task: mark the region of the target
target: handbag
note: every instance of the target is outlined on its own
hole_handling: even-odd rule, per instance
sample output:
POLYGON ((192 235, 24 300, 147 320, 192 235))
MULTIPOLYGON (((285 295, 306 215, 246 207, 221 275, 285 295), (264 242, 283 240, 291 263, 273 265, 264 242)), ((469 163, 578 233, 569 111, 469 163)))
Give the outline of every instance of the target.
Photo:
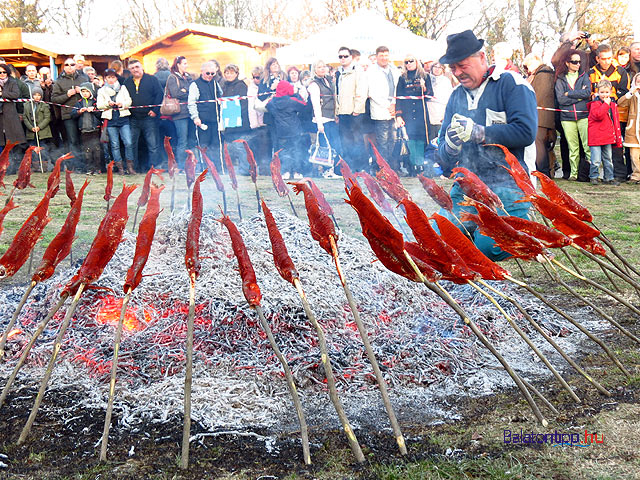
POLYGON ((105 119, 102 124, 100 134, 100 142, 103 143, 109 143, 109 138, 107 129, 108 123, 108 119, 105 119))
POLYGON ((165 91, 162 102, 160 108, 160 114, 164 116, 169 116, 174 115, 180 113, 181 108, 180 104, 178 100, 170 96, 168 92, 168 80, 165 86, 165 91))
POLYGON ((309 152, 310 155, 309 160, 310 163, 320 165, 324 167, 333 167, 336 154, 335 150, 332 149, 325 132, 317 134, 315 144, 310 145, 309 152), (326 146, 321 146, 319 140, 321 134, 325 137, 326 146))

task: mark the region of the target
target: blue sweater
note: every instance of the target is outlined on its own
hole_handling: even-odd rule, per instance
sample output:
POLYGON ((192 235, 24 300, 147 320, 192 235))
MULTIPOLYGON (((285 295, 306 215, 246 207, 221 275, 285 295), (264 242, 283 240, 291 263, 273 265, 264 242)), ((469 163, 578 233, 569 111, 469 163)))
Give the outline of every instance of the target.
POLYGON ((512 178, 502 166, 508 166, 501 150, 495 147, 487 147, 470 142, 464 143, 459 155, 450 155, 446 150, 445 134, 455 113, 471 118, 475 123, 485 126, 485 143, 492 143, 504 145, 514 154, 524 168, 528 171, 524 159, 524 149, 533 143, 536 137, 538 116, 535 92, 524 79, 509 72, 498 73, 490 69, 490 76, 476 92, 473 100, 468 90, 460 85, 454 90, 448 102, 439 138, 439 152, 443 169, 449 171, 456 166, 465 167, 475 173, 490 187, 504 187, 518 189, 512 178))

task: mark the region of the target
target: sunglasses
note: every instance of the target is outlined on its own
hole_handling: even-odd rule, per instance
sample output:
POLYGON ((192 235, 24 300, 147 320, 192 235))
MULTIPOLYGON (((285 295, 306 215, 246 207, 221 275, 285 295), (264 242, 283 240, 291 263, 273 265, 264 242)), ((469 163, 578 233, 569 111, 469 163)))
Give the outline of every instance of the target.
POLYGON ((258 76, 253 76, 254 81, 255 79, 259 79, 262 77, 258 76))
POLYGON ((405 60, 404 62, 405 66, 406 64, 410 64, 415 62, 415 60, 405 60))
POLYGON ((581 64, 581 61, 579 60, 570 60, 568 63, 575 65, 577 65, 581 64))
POLYGON ((205 75, 215 75, 215 72, 201 72, 205 75))
POLYGON ((0 71, 0 74, 8 74, 8 72, 4 71, 0 71))
POLYGON ((345 59, 350 57, 350 55, 338 55, 338 58, 341 59, 345 59))
POLYGON ((74 66, 77 64, 73 63, 65 63, 65 66, 74 66))

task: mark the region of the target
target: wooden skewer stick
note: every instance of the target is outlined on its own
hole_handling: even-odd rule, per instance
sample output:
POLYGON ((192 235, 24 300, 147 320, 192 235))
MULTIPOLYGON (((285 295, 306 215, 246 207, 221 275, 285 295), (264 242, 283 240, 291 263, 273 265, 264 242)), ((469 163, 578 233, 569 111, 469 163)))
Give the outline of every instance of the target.
POLYGON ((365 459, 358 441, 349 422, 338 395, 335 378, 332 368, 325 337, 322 328, 315 318, 299 279, 295 278, 294 283, 302 302, 306 314, 313 327, 315 328, 319 343, 322 364, 326 375, 330 398, 334 406, 342 426, 347 436, 349 444, 356 459, 361 464, 365 459))
POLYGON ((184 413, 183 432, 181 456, 181 469, 188 469, 189 459, 190 433, 191 419, 191 396, 192 378, 193 372, 192 368, 193 358, 193 338, 195 310, 195 285, 196 277, 194 272, 190 279, 190 288, 189 309, 187 325, 186 354, 186 369, 184 389, 184 413))
POLYGON ((134 232, 137 222, 137 218, 140 206, 138 205, 136 206, 136 210, 135 212, 133 224, 131 232, 134 232))
POLYGON ((241 219, 242 221, 242 214, 240 198, 238 190, 237 189, 235 190, 237 202, 237 207, 240 221, 241 219))
POLYGON ((287 197, 291 207, 293 213, 297 218, 298 216, 298 215, 296 211, 290 195, 291 194, 287 193, 287 197))
POLYGON ((397 223, 405 238, 410 238, 408 234, 397 215, 396 215, 394 210, 391 210, 392 215, 396 221, 396 223, 397 223))
POLYGON ((572 245, 573 246, 590 259, 598 264, 602 268, 614 274, 623 280, 634 288, 636 292, 640 292, 640 283, 639 283, 633 279, 625 272, 616 265, 614 263, 610 264, 601 259, 597 256, 578 246, 572 245))
POLYGON ((32 281, 29 286, 26 290, 11 319, 4 332, 0 341, 0 362, 1 362, 5 354, 4 348, 6 344, 7 338, 9 333, 12 329, 15 324, 20 313, 30 294, 33 289, 37 284, 38 282, 32 281))
POLYGON ((227 204, 226 193, 224 190, 220 193, 222 193, 223 205, 223 212, 226 217, 227 213, 227 204))
POLYGON ((171 199, 170 204, 170 212, 173 213, 175 204, 175 192, 176 178, 177 174, 175 173, 174 173, 172 181, 171 199))
POLYGON ((625 267, 630 270, 637 275, 640 276, 640 272, 634 267, 630 263, 622 254, 620 254, 613 244, 603 232, 596 225, 591 222, 594 227, 595 228, 600 231, 599 237, 602 241, 618 259, 622 262, 625 267))
POLYGON ((337 246, 332 235, 330 239, 334 261, 338 275, 346 296, 360 335, 366 350, 367 356, 372 366, 385 408, 389 417, 392 428, 399 448, 402 455, 406 455, 407 451, 405 441, 401 431, 394 411, 390 401, 385 381, 380 370, 375 354, 371 346, 366 329, 361 319, 354 299, 348 286, 339 261, 337 246))
POLYGON ((537 405, 519 376, 515 372, 504 358, 493 346, 471 318, 466 313, 450 294, 438 283, 432 283, 426 279, 409 254, 404 250, 405 257, 420 280, 427 288, 437 295, 454 310, 463 321, 472 331, 480 341, 495 357, 513 380, 525 398, 535 416, 544 427, 548 426, 548 421, 544 418, 537 405))
POLYGON ((540 392, 531 384, 525 379, 521 378, 523 384, 539 398, 555 415, 559 414, 558 410, 543 396, 541 392, 540 392))
POLYGON ((67 299, 67 295, 63 295, 59 300, 55 307, 50 310, 45 318, 41 321, 29 342, 24 349, 17 364, 11 374, 0 395, 0 406, 1 408, 18 373, 26 361, 26 359, 37 339, 45 329, 48 323, 54 316, 62 306, 67 299))
MULTIPOLYGON (((555 273, 554 278, 557 281, 572 295, 580 300, 592 308, 610 323, 621 331, 625 335, 640 344, 640 339, 639 339, 620 324, 597 305, 578 293, 565 282, 554 268, 552 263, 550 263, 551 271, 555 273)), ((552 258, 551 262, 558 264, 552 258)), ((603 287, 600 287, 600 289, 607 290, 603 287)), ((590 280, 586 283, 591 284, 590 280)))
POLYGON ((44 376, 41 382, 39 391, 37 395, 31 412, 18 440, 18 445, 22 445, 26 441, 36 417, 40 405, 44 395, 56 361, 59 352, 61 348, 64 335, 70 323, 71 318, 75 311, 83 291, 86 285, 81 283, 75 296, 67 311, 63 321, 59 329, 55 342, 53 351, 44 376))
POLYGON ((262 210, 261 205, 261 201, 260 194, 258 188, 257 183, 254 183, 255 190, 258 208, 258 214, 261 213, 262 210))
MULTIPOLYGON (((510 281, 515 282, 525 289, 571 323, 590 339, 600 346, 614 363, 628 379, 632 376, 626 369, 608 346, 600 339, 587 330, 583 325, 540 294, 534 289, 528 285, 511 278, 507 277, 510 281)), ((550 272, 546 265, 543 264, 543 268, 546 270, 548 275, 555 281, 557 281, 555 277, 550 272)), ((556 272, 556 276, 561 281, 562 281, 559 277, 556 272)))
POLYGON ((106 208, 106 212, 108 212, 110 208, 110 199, 107 200, 106 208))
POLYGON ((544 427, 548 426, 548 421, 544 418, 537 405, 519 376, 513 370, 504 357, 499 353, 473 321, 468 316, 455 300, 451 296, 437 281, 434 285, 430 285, 428 281, 425 279, 427 287, 442 298, 448 305, 452 307, 469 327, 482 343, 494 356, 502 365, 514 381, 522 393, 537 419, 544 427))
POLYGON ((573 271, 552 257, 549 261, 556 265, 569 274, 577 278, 587 284, 605 293, 613 298, 625 306, 635 314, 640 316, 640 310, 626 300, 610 290, 596 282, 573 271))
POLYGON ((123 323, 127 308, 131 295, 133 289, 129 288, 124 298, 115 335, 113 357, 110 382, 109 395, 102 438, 101 442, 100 461, 106 461, 107 457, 107 451, 108 439, 111 422, 115 392, 116 378, 118 362, 118 358, 120 347, 123 327, 123 323))
POLYGON ((563 378, 557 371, 542 352, 532 342, 522 329, 518 326, 508 313, 504 310, 494 298, 473 282, 469 281, 468 283, 484 296, 496 307, 511 326, 540 359, 551 372, 555 378, 559 381, 562 386, 569 394, 574 401, 578 403, 582 403, 581 399, 573 391, 563 378))
POLYGON ((572 359, 565 352, 547 333, 532 317, 520 303, 512 297, 499 291, 483 280, 478 280, 478 282, 487 288, 508 301, 514 305, 534 328, 548 343, 552 345, 559 354, 581 375, 602 393, 607 396, 611 396, 611 393, 589 375, 572 359))
POLYGON ((265 332, 274 351, 283 368, 288 387, 296 410, 300 425, 304 460, 305 464, 310 465, 311 463, 308 435, 308 431, 306 422, 291 370, 285 358, 282 354, 276 342, 270 327, 264 315, 264 313, 260 305, 252 306, 256 311, 262 327, 265 332))

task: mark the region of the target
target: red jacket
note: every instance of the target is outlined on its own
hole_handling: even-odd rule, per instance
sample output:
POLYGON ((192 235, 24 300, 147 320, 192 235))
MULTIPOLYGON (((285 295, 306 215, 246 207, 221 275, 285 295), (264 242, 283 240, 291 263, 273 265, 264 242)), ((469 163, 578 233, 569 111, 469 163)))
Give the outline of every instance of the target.
POLYGON ((622 139, 617 106, 613 98, 610 105, 599 99, 587 103, 588 113, 588 146, 595 146, 613 145, 617 147, 622 147, 622 139))

